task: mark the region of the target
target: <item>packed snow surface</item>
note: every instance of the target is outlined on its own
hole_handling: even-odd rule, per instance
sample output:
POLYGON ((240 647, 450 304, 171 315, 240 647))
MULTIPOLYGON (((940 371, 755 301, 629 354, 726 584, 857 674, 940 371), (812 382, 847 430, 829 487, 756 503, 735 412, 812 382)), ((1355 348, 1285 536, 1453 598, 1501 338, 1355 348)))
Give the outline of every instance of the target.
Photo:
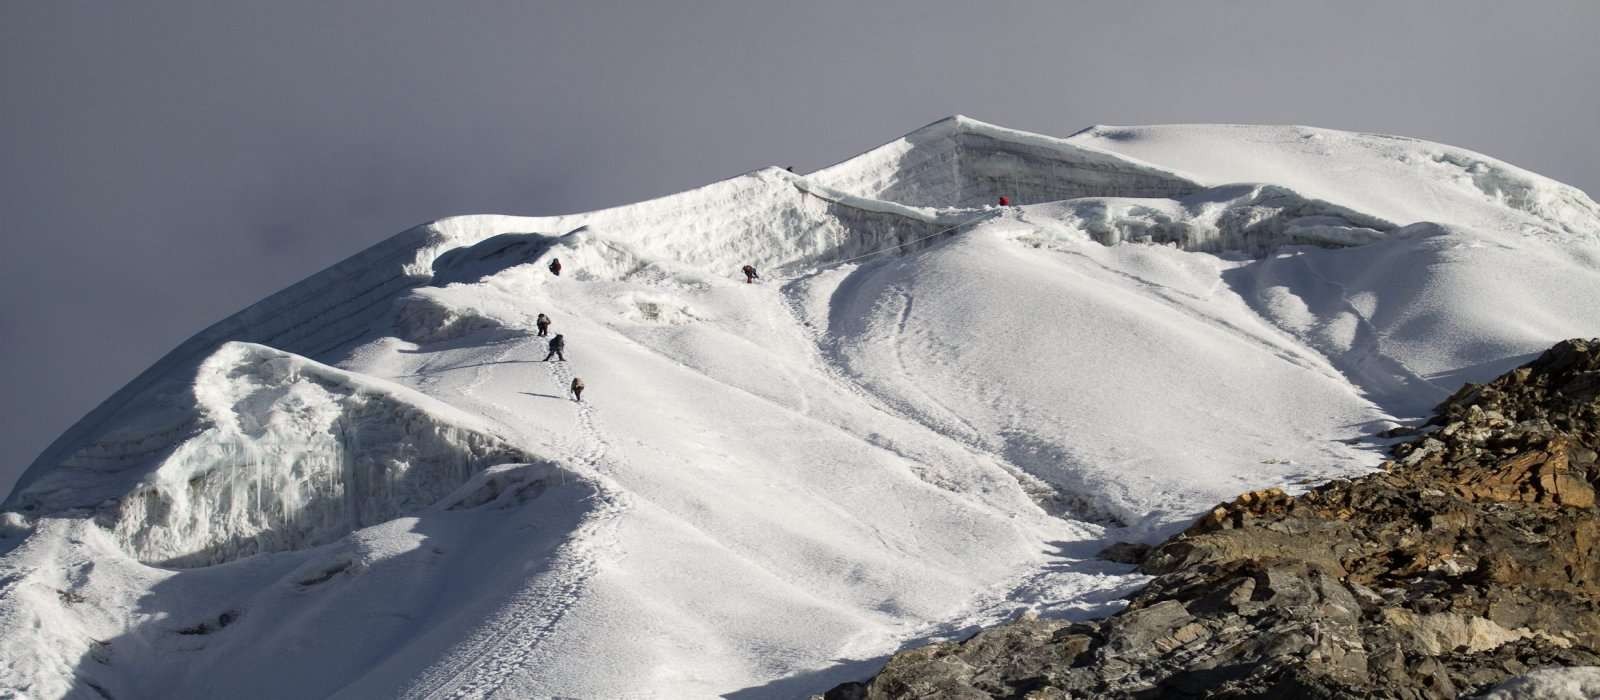
POLYGON ((201 332, 107 400, 40 455, 0 511, 0 697, 796 697, 869 673, 875 660, 909 643, 954 634, 1028 610, 1077 617, 1107 615, 1141 578, 1093 555, 1110 540, 1157 539, 1237 491, 1276 485, 1296 489, 1375 466, 1380 429, 1417 417, 1464 382, 1491 378, 1562 337, 1600 335, 1600 208, 1580 191, 1473 152, 1415 140, 1287 126, 1093 127, 1063 140, 952 117, 808 176, 771 168, 636 205, 557 217, 461 216, 409 230, 201 332), (550 361, 533 319, 545 312, 566 340, 566 361, 550 361), (579 404, 566 391, 576 375, 589 386, 579 404), (738 270, 748 262, 763 278, 747 285, 738 270))

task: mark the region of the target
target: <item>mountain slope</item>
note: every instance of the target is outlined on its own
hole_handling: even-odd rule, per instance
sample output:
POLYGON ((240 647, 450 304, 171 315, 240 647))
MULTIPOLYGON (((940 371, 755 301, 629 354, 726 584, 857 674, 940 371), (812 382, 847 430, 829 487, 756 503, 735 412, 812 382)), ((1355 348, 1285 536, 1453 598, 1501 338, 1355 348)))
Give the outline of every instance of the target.
POLYGON ((1106 614, 1141 576, 1091 556, 1107 538, 1156 538, 1234 492, 1275 485, 1298 487, 1372 468, 1380 455, 1363 436, 1419 413, 1465 381, 1485 379, 1560 337, 1597 334, 1600 209, 1576 191, 1466 151, 1414 141, 1316 131, 1323 145, 1309 151, 1279 127, 1098 128, 1061 140, 952 117, 807 177, 771 168, 642 204, 558 217, 459 216, 408 231, 200 333, 54 442, 5 501, 0 552, 0 685, 43 697, 626 695, 784 697, 825 689, 902 645, 1004 618, 1023 606, 1073 618, 1106 614), (549 362, 532 320, 541 311, 568 340, 567 362, 549 362), (581 405, 563 397, 575 373, 590 386, 581 405), (747 262, 768 278, 753 286, 734 278, 747 262), (1473 175, 1439 170, 1438 152, 1473 175), (1235 142, 1248 157, 1208 157, 1235 142))
POLYGON ((1595 444, 1600 433, 1600 343, 1576 339, 1560 342, 1538 358, 1489 384, 1465 387, 1439 406, 1423 435, 1397 446, 1382 472, 1327 483, 1295 498, 1276 490, 1253 491, 1212 509, 1187 530, 1137 558, 1154 579, 1130 599, 1128 609, 1102 621, 1074 624, 1028 617, 984 631, 958 644, 947 642, 898 653, 867 683, 845 684, 826 693, 827 698, 995 697, 1422 698, 1442 700, 1504 693, 1515 697, 1590 698, 1580 684, 1597 670, 1600 627, 1595 486, 1600 480, 1595 444))

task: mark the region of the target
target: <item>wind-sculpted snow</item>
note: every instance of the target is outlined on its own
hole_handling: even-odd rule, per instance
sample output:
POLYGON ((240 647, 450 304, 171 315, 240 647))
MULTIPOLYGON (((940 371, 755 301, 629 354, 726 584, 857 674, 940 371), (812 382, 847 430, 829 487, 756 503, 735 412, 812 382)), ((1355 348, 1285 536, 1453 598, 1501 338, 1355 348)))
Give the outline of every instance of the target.
POLYGON ((1556 235, 1563 239, 1600 240, 1600 205, 1578 189, 1480 153, 1456 147, 1405 137, 1345 132, 1303 126, 1171 125, 1134 127, 1094 126, 1066 139, 1074 145, 1120 154, 1179 170, 1207 185, 1257 181, 1289 187, 1304 194, 1403 224, 1429 222, 1521 234, 1556 235))
POLYGON ((1559 338, 1599 335, 1600 257, 1591 202, 1576 191, 1485 157, 1427 142, 1290 127, 1095 128, 1062 140, 955 117, 809 176, 769 168, 638 204, 556 217, 458 216, 411 229, 261 302, 190 339, 74 426, 37 459, 0 511, 0 684, 43 697, 440 697, 803 696, 864 674, 874 657, 1030 609, 1071 617, 1108 614, 1138 577, 1091 556, 1109 539, 1151 539, 1237 492, 1278 485, 1294 490, 1372 467, 1371 434, 1419 414, 1463 382, 1491 377, 1559 338), (563 362, 532 331, 541 312, 567 340, 563 362), (567 391, 579 376, 589 385, 580 404, 567 391))
MULTIPOLYGON (((264 346, 229 342, 202 364, 192 386, 196 420, 185 438, 162 449, 141 476, 137 487, 95 516, 137 560, 180 567, 214 564, 261 552, 299 549, 329 542, 356 529, 423 510, 488 466, 531 459, 488 433, 480 420, 405 388, 363 378, 264 346)), ((60 494, 40 505, 58 511, 70 494, 60 494)))
POLYGON ((924 127, 898 140, 811 175, 812 180, 858 196, 918 206, 952 206, 975 207, 995 203, 1001 195, 1016 204, 1047 202, 1079 197, 1176 197, 1199 190, 1200 186, 1184 176, 1111 153, 1070 143, 1064 140, 1003 128, 962 117, 952 117, 924 127))
POLYGON ((431 269, 438 283, 475 280, 511 266, 530 263, 547 264, 550 258, 558 256, 579 279, 617 279, 649 270, 661 276, 684 270, 733 275, 746 263, 775 272, 806 269, 881 251, 904 252, 905 246, 985 215, 979 210, 913 208, 886 201, 871 201, 837 192, 776 169, 767 169, 691 191, 625 207, 562 217, 467 216, 448 219, 434 224, 444 240, 458 245, 476 241, 471 247, 441 250, 431 269))
POLYGON ((507 321, 488 316, 476 309, 452 305, 440 299, 440 290, 432 288, 421 288, 412 291, 398 299, 395 313, 394 332, 404 340, 424 345, 454 340, 485 331, 510 331, 507 321))
POLYGON ((1304 245, 1338 247, 1364 245, 1383 239, 1395 224, 1328 203, 1306 198, 1286 188, 1260 185, 1236 185, 1208 189, 1176 199, 1082 198, 1036 208, 1042 217, 1059 219, 1059 225, 1083 231, 1105 246, 1123 243, 1172 244, 1186 250, 1213 252, 1242 252, 1260 256, 1285 246, 1304 245))
MULTIPOLYGON (((1450 180, 1460 185, 1475 188, 1488 201, 1512 210, 1525 213, 1548 224, 1551 228, 1566 234, 1594 237, 1600 234, 1600 206, 1578 189, 1494 159, 1461 149, 1438 147, 1426 150, 1426 155, 1436 167, 1446 171, 1450 180)), ((1411 162, 1415 157, 1407 153, 1396 157, 1403 162, 1411 162)))

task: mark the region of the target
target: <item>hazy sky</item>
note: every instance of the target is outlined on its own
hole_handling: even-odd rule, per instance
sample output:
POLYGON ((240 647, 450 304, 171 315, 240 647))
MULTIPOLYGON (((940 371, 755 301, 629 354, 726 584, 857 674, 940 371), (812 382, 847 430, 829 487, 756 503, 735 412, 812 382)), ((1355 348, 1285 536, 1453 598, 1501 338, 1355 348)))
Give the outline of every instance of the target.
POLYGON ((889 2, 403 2, 139 3, 0 0, 0 358, 0 494, 53 437, 175 345, 217 319, 410 225, 460 212, 547 214, 587 210, 681 190, 771 164, 819 168, 953 112, 1058 136, 1095 123, 1231 122, 1292 123, 1410 135, 1473 148, 1600 194, 1600 2, 1466 3, 1107 2, 1103 3, 889 2))

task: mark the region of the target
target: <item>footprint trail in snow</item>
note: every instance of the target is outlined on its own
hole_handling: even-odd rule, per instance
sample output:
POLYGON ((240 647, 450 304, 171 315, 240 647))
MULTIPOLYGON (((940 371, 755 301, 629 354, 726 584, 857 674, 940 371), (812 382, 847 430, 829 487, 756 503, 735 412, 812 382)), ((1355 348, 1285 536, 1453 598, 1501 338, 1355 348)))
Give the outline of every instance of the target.
MULTIPOLYGON (((593 482, 595 507, 561 547, 548 571, 535 579, 535 583, 514 595, 467 643, 468 651, 457 655, 462 660, 444 665, 433 681, 422 683, 404 697, 431 700, 454 700, 492 697, 539 653, 541 644, 555 631, 598 569, 606 550, 615 547, 614 529, 619 515, 626 509, 626 499, 606 478, 609 443, 596 425, 593 404, 576 401, 576 428, 581 439, 571 452, 573 472, 593 482)), ((572 379, 565 362, 547 362, 545 366, 559 388, 566 388, 572 379)), ((469 392, 481 386, 489 372, 482 372, 469 386, 469 392)), ((515 351, 515 346, 497 355, 496 362, 502 361, 515 351)), ((474 396, 504 410, 504 405, 485 396, 474 396)))

